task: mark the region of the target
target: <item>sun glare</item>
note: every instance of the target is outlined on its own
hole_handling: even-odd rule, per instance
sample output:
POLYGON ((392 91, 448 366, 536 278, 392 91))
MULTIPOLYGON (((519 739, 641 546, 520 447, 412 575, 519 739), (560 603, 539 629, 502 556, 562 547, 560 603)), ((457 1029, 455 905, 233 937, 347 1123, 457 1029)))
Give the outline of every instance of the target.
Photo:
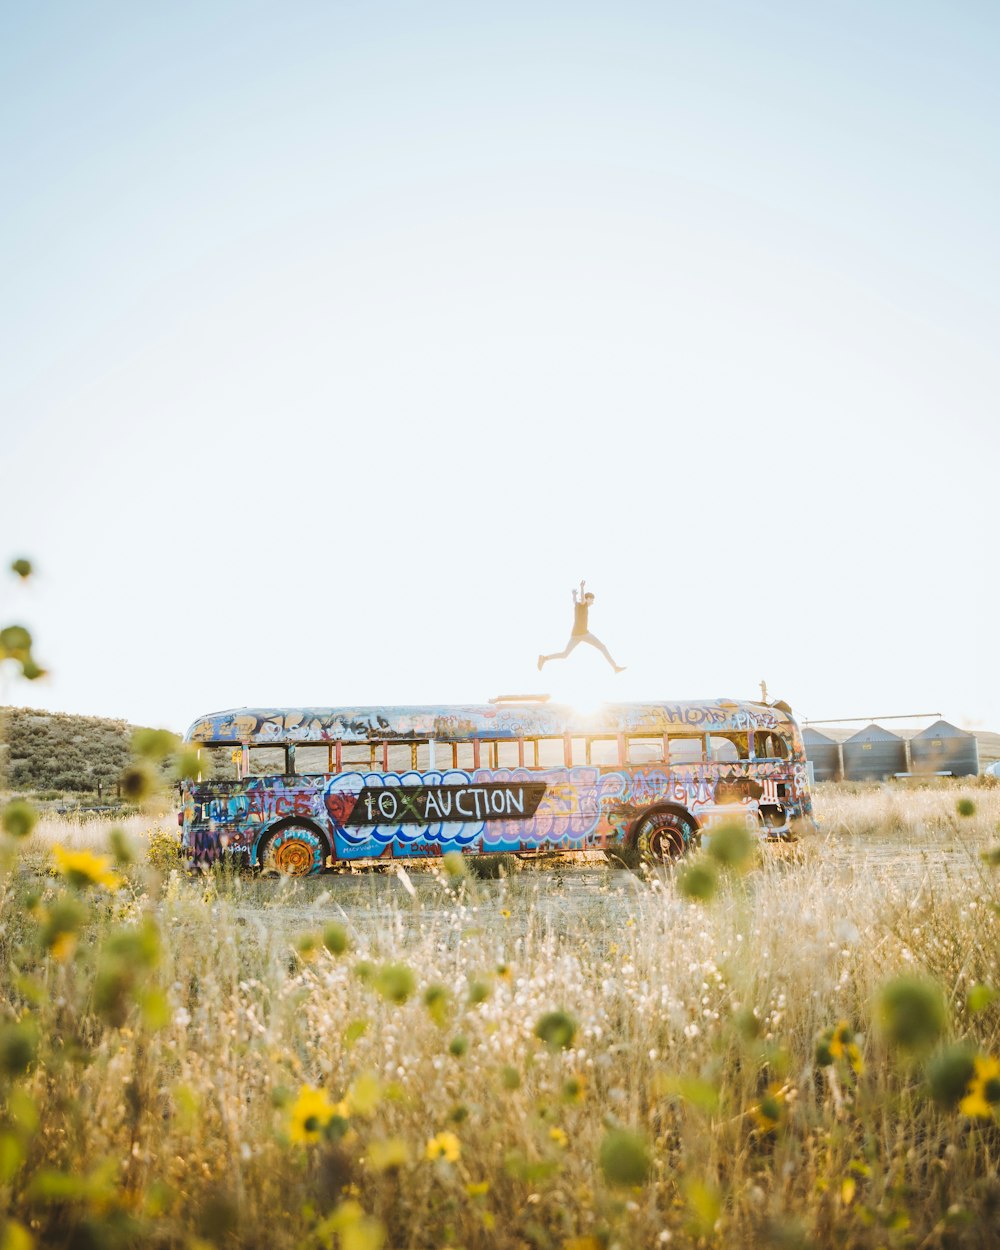
POLYGON ((621 676, 614 673, 598 655, 588 656, 583 647, 566 661, 553 661, 543 670, 541 688, 549 694, 553 703, 570 705, 582 718, 595 714, 603 704, 622 701, 625 696, 621 676))

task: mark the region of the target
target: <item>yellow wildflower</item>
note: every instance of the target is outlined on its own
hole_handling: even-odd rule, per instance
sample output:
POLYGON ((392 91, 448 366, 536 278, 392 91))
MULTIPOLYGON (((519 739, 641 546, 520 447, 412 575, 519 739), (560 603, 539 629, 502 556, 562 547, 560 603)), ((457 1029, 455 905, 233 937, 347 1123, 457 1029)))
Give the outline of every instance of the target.
POLYGON ((854 1039, 853 1031, 847 1021, 841 1019, 835 1027, 828 1048, 831 1056, 836 1059, 846 1058, 855 1072, 859 1074, 863 1071, 863 1063, 858 1045, 854 1039))
POLYGON ((586 1080, 583 1074, 576 1073, 567 1078, 562 1087, 562 1095, 566 1102, 577 1104, 581 1103, 584 1099, 586 1091, 586 1080))
POLYGON ((995 1114, 994 1105, 1000 1102, 1000 1061, 993 1057, 977 1055, 974 1059, 974 1073, 968 1084, 966 1095, 959 1104, 959 1109, 963 1115, 974 1118, 993 1119, 995 1114))
POLYGON ((490 1188, 490 1182, 485 1180, 478 1182, 470 1182, 466 1184, 465 1191, 469 1197, 481 1197, 487 1194, 490 1188))
POLYGON ((96 855, 88 851, 68 851, 59 844, 52 848, 57 870, 75 887, 84 888, 94 885, 101 885, 111 891, 117 890, 123 883, 123 879, 111 870, 112 857, 108 855, 96 855))
POLYGON ((325 1090, 303 1085, 290 1111, 289 1134, 292 1140, 299 1143, 318 1142, 322 1130, 338 1112, 337 1107, 331 1103, 325 1090))
POLYGON ((75 934, 66 932, 60 932, 54 938, 49 948, 51 956, 58 962, 66 962, 71 956, 75 949, 77 940, 75 934))
POLYGON ((428 1140, 425 1150, 425 1157, 429 1160, 443 1159, 451 1164, 459 1159, 461 1152, 460 1142, 456 1135, 444 1130, 428 1140))
POLYGON ((509 919, 511 915, 511 911, 506 908, 500 909, 500 916, 505 920, 509 919))
POLYGON ((785 1104, 786 1089, 779 1083, 772 1083, 758 1105, 751 1108, 750 1113, 756 1124, 759 1132, 766 1135, 775 1132, 784 1118, 786 1109, 785 1104))
POLYGON ((554 1126, 549 1129, 549 1138, 558 1146, 564 1149, 568 1144, 568 1136, 562 1127, 554 1126))

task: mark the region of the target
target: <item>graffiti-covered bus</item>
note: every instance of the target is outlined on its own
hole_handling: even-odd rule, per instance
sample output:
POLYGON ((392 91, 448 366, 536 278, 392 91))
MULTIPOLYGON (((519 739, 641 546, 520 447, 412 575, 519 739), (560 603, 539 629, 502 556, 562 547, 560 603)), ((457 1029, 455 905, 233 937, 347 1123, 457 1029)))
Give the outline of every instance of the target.
POLYGON ((285 875, 308 875, 347 861, 438 856, 450 851, 479 854, 602 851, 620 854, 625 847, 649 863, 679 857, 718 821, 739 819, 764 839, 789 840, 798 821, 812 817, 801 731, 785 705, 717 699, 701 702, 610 704, 587 716, 549 702, 499 700, 479 706, 243 708, 203 716, 185 735, 199 750, 199 778, 182 786, 182 848, 194 864, 208 864, 227 853, 285 875))

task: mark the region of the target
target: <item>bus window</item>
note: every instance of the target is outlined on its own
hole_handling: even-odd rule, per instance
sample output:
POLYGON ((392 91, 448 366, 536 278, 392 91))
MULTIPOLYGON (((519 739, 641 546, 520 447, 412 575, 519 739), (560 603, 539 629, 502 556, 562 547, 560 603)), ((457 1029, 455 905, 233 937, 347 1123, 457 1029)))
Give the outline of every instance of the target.
POLYGON ((377 767, 383 771, 402 773, 410 770, 410 747, 409 743, 391 742, 385 744, 379 743, 376 752, 377 767))
POLYGON ((504 769, 513 769, 519 767, 518 741, 514 740, 501 740, 497 742, 497 767, 504 769))
POLYGON ((454 760, 452 767, 468 772, 472 772, 475 766, 474 759, 474 745, 472 741, 465 741, 452 744, 454 748, 454 760))
MULTIPOLYGON (((386 744, 378 743, 376 753, 376 766, 379 770, 398 773, 417 770, 422 772, 430 770, 430 745, 428 741, 397 741, 386 744)), ((450 751, 445 744, 437 744, 435 754, 438 768, 442 758, 445 762, 445 766, 450 766, 450 751)))
POLYGON ((345 743, 342 747, 342 771, 355 771, 359 770, 370 771, 378 767, 376 756, 376 743, 345 743))
POLYGON ((755 731, 754 736, 755 759, 787 759, 789 754, 787 741, 779 734, 772 731, 755 731))
POLYGON ((716 763, 735 763, 749 758, 748 734, 744 733, 733 733, 724 735, 711 735, 708 740, 710 759, 716 763))
POLYGON ((242 755, 242 747, 238 744, 210 745, 200 744, 198 748, 201 776, 204 781, 238 779, 240 775, 240 762, 242 755))
POLYGON ((569 742, 569 752, 567 757, 566 739, 563 739, 563 764, 569 762, 571 766, 584 766, 587 762, 587 739, 582 737, 570 737, 569 742))
POLYGON ((295 750, 295 771, 298 775, 319 774, 328 773, 329 755, 327 745, 307 744, 297 744, 295 750))
POLYGON ((669 740, 669 755, 671 764, 693 764, 702 762, 704 749, 704 741, 701 735, 683 736, 675 736, 671 734, 669 740))
POLYGON ((564 740, 561 736, 553 738, 541 738, 535 740, 537 755, 532 765, 542 768, 556 768, 565 766, 564 745, 564 740))
POLYGON ((619 758, 618 743, 617 737, 613 738, 596 738, 590 740, 590 761, 592 765, 600 767, 619 767, 621 762, 619 758))
POLYGON ((249 752, 249 767, 248 776, 256 777, 280 775, 285 775, 287 767, 285 746, 251 746, 249 752))
POLYGON ((656 736, 634 737, 628 737, 628 761, 630 765, 664 764, 664 740, 662 735, 656 736))

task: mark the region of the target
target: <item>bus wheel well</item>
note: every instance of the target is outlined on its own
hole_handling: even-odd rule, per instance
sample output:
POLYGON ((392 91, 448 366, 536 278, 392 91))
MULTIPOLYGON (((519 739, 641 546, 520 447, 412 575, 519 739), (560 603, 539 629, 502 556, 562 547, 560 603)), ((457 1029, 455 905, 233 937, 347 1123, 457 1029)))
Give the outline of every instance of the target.
POLYGON ((313 846, 313 866, 304 871, 291 869, 291 875, 304 875, 308 872, 322 871, 333 852, 331 840, 327 832, 315 821, 307 817, 293 817, 281 819, 270 824, 263 830, 254 847, 253 862, 262 870, 265 866, 265 858, 272 849, 294 842, 299 847, 313 846), (291 836, 296 829, 301 832, 297 839, 291 836))
POLYGON ((673 803, 656 803, 642 811, 633 821, 629 831, 627 845, 637 851, 645 863, 661 863, 678 858, 696 844, 699 823, 694 815, 682 805, 673 803))

